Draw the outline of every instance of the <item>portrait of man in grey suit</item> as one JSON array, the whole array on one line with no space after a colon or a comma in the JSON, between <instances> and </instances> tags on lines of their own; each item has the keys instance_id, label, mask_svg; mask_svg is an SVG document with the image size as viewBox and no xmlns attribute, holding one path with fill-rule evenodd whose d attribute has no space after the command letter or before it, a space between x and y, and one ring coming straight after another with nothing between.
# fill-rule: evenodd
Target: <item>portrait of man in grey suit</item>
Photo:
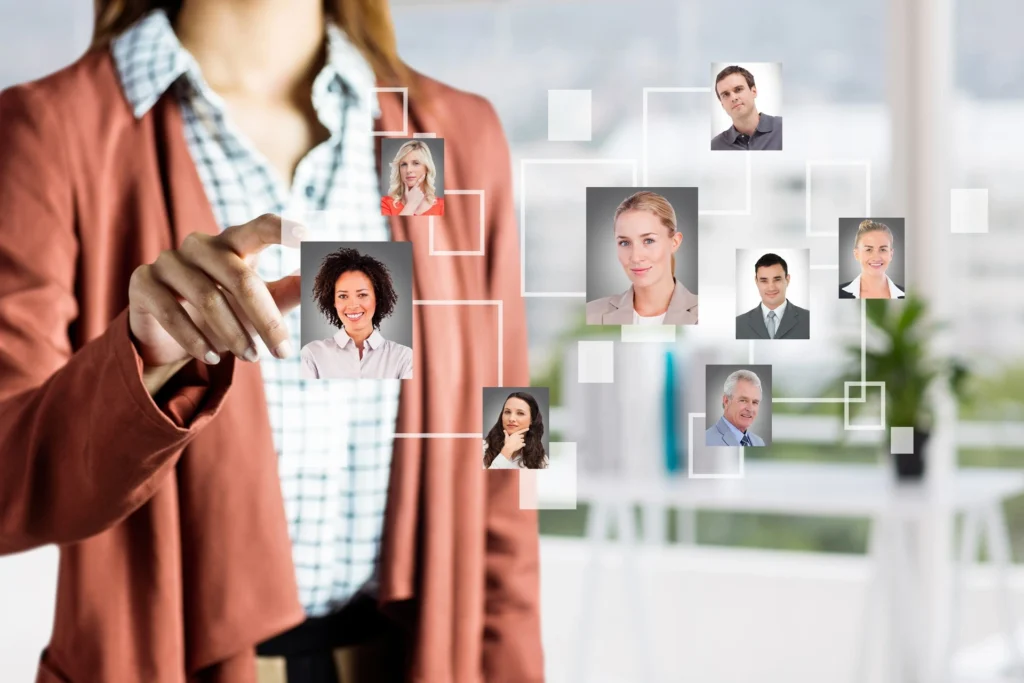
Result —
<instances>
[{"instance_id":1,"label":"portrait of man in grey suit","mask_svg":"<svg viewBox=\"0 0 1024 683\"><path fill-rule=\"evenodd\" d=\"M809 339L810 328L809 311L794 304L787 299L787 291L790 281L788 264L780 255L768 253L760 257L755 264L755 281L762 302L756 307L736 317L736 339Z\"/></svg>"},{"instance_id":2,"label":"portrait of man in grey suit","mask_svg":"<svg viewBox=\"0 0 1024 683\"><path fill-rule=\"evenodd\" d=\"M760 378L752 370L740 369L729 374L724 383L722 398L723 416L714 424L706 430L706 446L765 446L765 441L759 436L751 431L750 427L757 418L762 398L762 384Z\"/></svg>"}]
</instances>

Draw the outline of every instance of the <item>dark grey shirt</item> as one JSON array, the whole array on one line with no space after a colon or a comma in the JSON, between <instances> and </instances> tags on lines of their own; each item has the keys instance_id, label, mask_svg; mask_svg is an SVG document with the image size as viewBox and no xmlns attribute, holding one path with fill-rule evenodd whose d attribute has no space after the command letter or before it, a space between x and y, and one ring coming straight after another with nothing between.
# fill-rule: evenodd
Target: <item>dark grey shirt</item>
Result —
<instances>
[{"instance_id":1,"label":"dark grey shirt","mask_svg":"<svg viewBox=\"0 0 1024 683\"><path fill-rule=\"evenodd\" d=\"M741 133L733 126L711 139L711 150L782 150L782 116L776 117L761 112L756 130L752 136L748 136Z\"/></svg>"}]
</instances>

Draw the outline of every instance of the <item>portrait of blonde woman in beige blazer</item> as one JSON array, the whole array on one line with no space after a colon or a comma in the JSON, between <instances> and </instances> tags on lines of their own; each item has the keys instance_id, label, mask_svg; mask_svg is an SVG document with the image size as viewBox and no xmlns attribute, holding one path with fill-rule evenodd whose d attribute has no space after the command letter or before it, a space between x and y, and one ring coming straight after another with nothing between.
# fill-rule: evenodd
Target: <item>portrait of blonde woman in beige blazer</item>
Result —
<instances>
[{"instance_id":1,"label":"portrait of blonde woman in beige blazer","mask_svg":"<svg viewBox=\"0 0 1024 683\"><path fill-rule=\"evenodd\" d=\"M588 302L586 308L586 324L613 325L684 325L698 323L698 297L675 278L675 255L683 242L683 234L677 230L676 214L671 204L661 195L648 191L639 191L622 201L614 212L613 231L618 259L631 283L630 287L622 293Z\"/></svg>"}]
</instances>

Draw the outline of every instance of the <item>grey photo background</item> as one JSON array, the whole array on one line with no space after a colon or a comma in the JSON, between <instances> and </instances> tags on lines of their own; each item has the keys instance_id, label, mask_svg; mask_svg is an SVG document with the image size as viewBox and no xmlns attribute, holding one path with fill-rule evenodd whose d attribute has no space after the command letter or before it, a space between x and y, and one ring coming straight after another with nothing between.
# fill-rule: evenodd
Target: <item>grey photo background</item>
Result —
<instances>
[{"instance_id":1,"label":"grey photo background","mask_svg":"<svg viewBox=\"0 0 1024 683\"><path fill-rule=\"evenodd\" d=\"M329 324L318 308L313 296L313 286L322 261L328 254L343 247L356 249L383 262L390 274L398 299L393 313L381 322L380 331L385 338L412 348L413 344L412 317L412 251L410 242L357 242L335 241L303 241L300 246L300 272L302 292L301 309L301 342L303 346L313 341L332 337L339 331Z\"/></svg>"},{"instance_id":2,"label":"grey photo background","mask_svg":"<svg viewBox=\"0 0 1024 683\"><path fill-rule=\"evenodd\" d=\"M710 427L723 416L722 398L724 383L727 377L733 372L740 369L746 369L755 373L762 383L762 399L757 417L749 429L762 438L766 446L770 446L772 441L772 366L765 364L748 364L714 365L708 364L706 368L705 404L706 408L705 429ZM695 441L704 435L695 433Z\"/></svg>"},{"instance_id":3,"label":"grey photo background","mask_svg":"<svg viewBox=\"0 0 1024 683\"><path fill-rule=\"evenodd\" d=\"M757 286L754 265L764 254L773 253L785 260L791 280L787 289L787 300L802 308L810 310L810 249L775 248L755 249L737 249L736 257L736 315L740 315L749 311L761 303L760 293Z\"/></svg>"},{"instance_id":4,"label":"grey photo background","mask_svg":"<svg viewBox=\"0 0 1024 683\"><path fill-rule=\"evenodd\" d=\"M444 198L444 138L410 138L384 138L382 141L380 189L382 197L386 194L389 188L390 180L390 164L394 161L394 157L402 145L411 140L415 139L425 143L431 153L436 169L436 197Z\"/></svg>"},{"instance_id":5,"label":"grey photo background","mask_svg":"<svg viewBox=\"0 0 1024 683\"><path fill-rule=\"evenodd\" d=\"M512 392L520 392L527 393L533 396L538 404L544 425L544 433L541 437L545 452L550 456L550 436L551 432L550 411L550 396L548 387L484 387L483 392L481 434L484 439L488 433L498 419L507 398Z\"/></svg>"},{"instance_id":6,"label":"grey photo background","mask_svg":"<svg viewBox=\"0 0 1024 683\"><path fill-rule=\"evenodd\" d=\"M628 289L631 283L617 257L613 219L615 211L621 202L638 191L647 190L663 196L674 208L676 214L677 230L683 234L683 241L676 253L675 278L695 294L698 294L698 192L696 187L587 187L586 192L586 300L591 301L604 297L619 294Z\"/></svg>"},{"instance_id":7,"label":"grey photo background","mask_svg":"<svg viewBox=\"0 0 1024 683\"><path fill-rule=\"evenodd\" d=\"M889 227L893 235L893 246L894 250L887 274L895 283L905 290L910 284L906 282L905 255L904 249L905 241L905 218L853 217L849 218L839 217L838 242L839 285L850 282L861 273L860 263L854 258L853 252L855 236L860 223L868 218L877 222L883 223Z\"/></svg>"}]
</instances>

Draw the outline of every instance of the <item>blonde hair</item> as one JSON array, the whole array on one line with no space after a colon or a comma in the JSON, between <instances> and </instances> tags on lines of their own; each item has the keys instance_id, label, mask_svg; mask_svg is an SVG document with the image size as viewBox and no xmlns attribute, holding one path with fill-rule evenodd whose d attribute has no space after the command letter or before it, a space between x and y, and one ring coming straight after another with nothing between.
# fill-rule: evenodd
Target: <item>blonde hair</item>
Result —
<instances>
[{"instance_id":1,"label":"blonde hair","mask_svg":"<svg viewBox=\"0 0 1024 683\"><path fill-rule=\"evenodd\" d=\"M864 234L877 231L883 231L888 234L890 242L890 248L893 244L894 240L893 235L889 227L883 223L874 221L870 219L866 219L859 224L855 237L855 250L859 245L859 241Z\"/></svg>"},{"instance_id":2,"label":"blonde hair","mask_svg":"<svg viewBox=\"0 0 1024 683\"><path fill-rule=\"evenodd\" d=\"M345 33L354 46L359 49L370 65L378 79L390 83L409 82L408 70L398 57L393 24L386 0L324 0L324 10ZM164 9L172 20L180 10L184 0L94 0L95 18L92 47L103 46L152 10Z\"/></svg>"},{"instance_id":3,"label":"blonde hair","mask_svg":"<svg viewBox=\"0 0 1024 683\"><path fill-rule=\"evenodd\" d=\"M393 160L390 164L390 180L388 194L396 203L404 203L405 193L405 186L399 176L399 167L401 159L411 152L418 151L422 153L427 172L423 181L424 187L424 196L429 203L433 204L436 198L435 180L436 176L436 168L429 147L421 140L410 140L402 145L398 150Z\"/></svg>"},{"instance_id":4,"label":"blonde hair","mask_svg":"<svg viewBox=\"0 0 1024 683\"><path fill-rule=\"evenodd\" d=\"M620 203L615 212L613 222L617 221L620 215L628 211L648 211L654 213L659 219L662 225L668 229L668 233L670 238L674 235L677 229L676 214L673 207L662 195L649 191L639 191L628 197ZM671 267L674 278L676 263L674 252L671 258Z\"/></svg>"}]
</instances>

